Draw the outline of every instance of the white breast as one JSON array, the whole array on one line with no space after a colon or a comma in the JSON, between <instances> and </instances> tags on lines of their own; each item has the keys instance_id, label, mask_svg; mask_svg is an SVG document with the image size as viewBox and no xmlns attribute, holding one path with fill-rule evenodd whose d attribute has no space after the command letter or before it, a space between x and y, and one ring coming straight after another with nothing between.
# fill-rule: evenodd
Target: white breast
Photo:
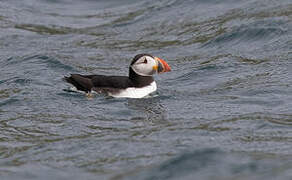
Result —
<instances>
[{"instance_id":1,"label":"white breast","mask_svg":"<svg viewBox=\"0 0 292 180\"><path fill-rule=\"evenodd\" d=\"M133 88L135 87L128 88L124 90L122 90L117 93L110 93L109 91L108 95L117 98L142 98L150 94L151 93L156 91L157 87L156 83L155 81L150 84L150 85L140 88Z\"/></svg>"}]
</instances>

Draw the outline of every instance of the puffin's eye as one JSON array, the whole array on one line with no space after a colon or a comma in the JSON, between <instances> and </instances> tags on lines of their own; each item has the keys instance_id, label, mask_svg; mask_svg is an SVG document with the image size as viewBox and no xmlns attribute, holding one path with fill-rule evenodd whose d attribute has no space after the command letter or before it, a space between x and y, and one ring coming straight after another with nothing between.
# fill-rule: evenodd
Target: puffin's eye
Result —
<instances>
[{"instance_id":1,"label":"puffin's eye","mask_svg":"<svg viewBox=\"0 0 292 180\"><path fill-rule=\"evenodd\" d=\"M147 64L147 59L145 59L143 63Z\"/></svg>"}]
</instances>

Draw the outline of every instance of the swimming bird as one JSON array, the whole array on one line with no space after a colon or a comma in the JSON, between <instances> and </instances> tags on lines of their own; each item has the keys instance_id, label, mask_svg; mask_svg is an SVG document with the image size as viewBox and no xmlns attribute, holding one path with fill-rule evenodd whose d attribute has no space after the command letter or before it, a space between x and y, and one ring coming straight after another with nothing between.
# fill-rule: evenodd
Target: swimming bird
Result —
<instances>
[{"instance_id":1,"label":"swimming bird","mask_svg":"<svg viewBox=\"0 0 292 180\"><path fill-rule=\"evenodd\" d=\"M90 75L72 74L68 77L64 77L65 81L73 85L77 90L82 91L88 94L92 92L103 93L113 97L120 98L118 97L129 98L142 98L157 90L157 85L152 76L157 73L162 73L171 71L170 67L163 59L153 56L149 54L137 54L133 59L129 67L129 76L117 76L95 75Z\"/></svg>"}]
</instances>

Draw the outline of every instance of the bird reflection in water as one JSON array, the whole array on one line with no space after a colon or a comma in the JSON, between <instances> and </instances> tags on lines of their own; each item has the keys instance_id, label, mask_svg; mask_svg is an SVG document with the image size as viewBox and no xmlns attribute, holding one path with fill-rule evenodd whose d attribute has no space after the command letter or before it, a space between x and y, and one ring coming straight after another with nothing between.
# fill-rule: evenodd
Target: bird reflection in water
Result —
<instances>
[{"instance_id":1,"label":"bird reflection in water","mask_svg":"<svg viewBox=\"0 0 292 180\"><path fill-rule=\"evenodd\" d=\"M152 97L139 99L128 99L127 103L126 104L129 108L136 111L138 115L138 116L133 117L132 120L137 120L141 121L142 118L147 124L157 124L166 123L167 121L167 112L165 108L161 102L161 100L159 96L154 97L153 95Z\"/></svg>"}]
</instances>

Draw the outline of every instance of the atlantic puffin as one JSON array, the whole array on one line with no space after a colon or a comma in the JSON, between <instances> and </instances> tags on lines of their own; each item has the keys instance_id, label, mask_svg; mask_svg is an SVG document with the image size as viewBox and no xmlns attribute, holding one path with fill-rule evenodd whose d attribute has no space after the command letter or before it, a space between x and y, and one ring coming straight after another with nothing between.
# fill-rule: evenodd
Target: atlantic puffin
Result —
<instances>
[{"instance_id":1,"label":"atlantic puffin","mask_svg":"<svg viewBox=\"0 0 292 180\"><path fill-rule=\"evenodd\" d=\"M153 56L149 54L137 54L133 59L129 67L129 76L116 76L94 75L88 75L72 74L68 77L64 76L64 80L74 86L75 90L83 91L87 94L91 94L91 92L103 93L116 98L142 98L157 90L157 86L152 75L158 73L162 73L171 71L170 67L163 59Z\"/></svg>"}]
</instances>

